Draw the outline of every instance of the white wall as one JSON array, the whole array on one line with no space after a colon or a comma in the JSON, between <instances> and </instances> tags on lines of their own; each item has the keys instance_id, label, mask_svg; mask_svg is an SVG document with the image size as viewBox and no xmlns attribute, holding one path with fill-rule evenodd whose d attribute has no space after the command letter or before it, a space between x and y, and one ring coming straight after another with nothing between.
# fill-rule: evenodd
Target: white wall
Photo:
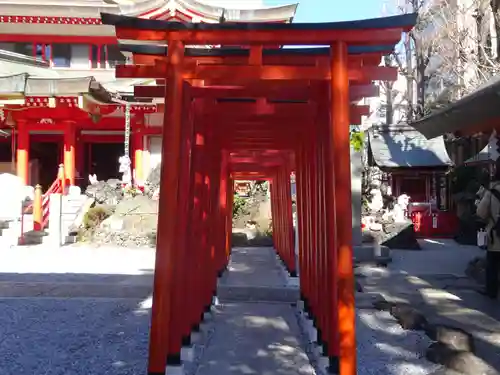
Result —
<instances>
[{"instance_id":1,"label":"white wall","mask_svg":"<svg viewBox=\"0 0 500 375\"><path fill-rule=\"evenodd\" d=\"M162 137L158 136L150 136L148 140L149 148L146 152L150 156L145 158L145 162L144 169L145 175L148 176L152 168L156 167L157 165L161 163L161 149Z\"/></svg>"}]
</instances>

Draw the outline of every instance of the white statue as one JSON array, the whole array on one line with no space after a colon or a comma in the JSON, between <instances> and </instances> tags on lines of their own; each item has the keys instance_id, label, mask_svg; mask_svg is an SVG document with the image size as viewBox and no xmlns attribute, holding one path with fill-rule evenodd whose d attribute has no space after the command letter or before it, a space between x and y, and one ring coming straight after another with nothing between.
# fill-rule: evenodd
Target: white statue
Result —
<instances>
[{"instance_id":1,"label":"white statue","mask_svg":"<svg viewBox=\"0 0 500 375\"><path fill-rule=\"evenodd\" d=\"M370 194L372 198L370 202L368 204L368 208L369 208L371 212L378 212L382 210L384 204L381 190L375 188L370 191Z\"/></svg>"},{"instance_id":2,"label":"white statue","mask_svg":"<svg viewBox=\"0 0 500 375\"><path fill-rule=\"evenodd\" d=\"M131 162L130 158L126 155L124 155L119 158L119 173L122 173L122 183L126 185L130 185L132 181L131 168Z\"/></svg>"},{"instance_id":3,"label":"white statue","mask_svg":"<svg viewBox=\"0 0 500 375\"><path fill-rule=\"evenodd\" d=\"M409 195L403 194L398 197L397 202L397 203L394 207L392 215L394 222L401 223L406 221L406 214L408 207L410 199Z\"/></svg>"},{"instance_id":4,"label":"white statue","mask_svg":"<svg viewBox=\"0 0 500 375\"><path fill-rule=\"evenodd\" d=\"M98 183L98 180L96 174L90 174L88 177L89 183L92 185L94 185Z\"/></svg>"}]
</instances>

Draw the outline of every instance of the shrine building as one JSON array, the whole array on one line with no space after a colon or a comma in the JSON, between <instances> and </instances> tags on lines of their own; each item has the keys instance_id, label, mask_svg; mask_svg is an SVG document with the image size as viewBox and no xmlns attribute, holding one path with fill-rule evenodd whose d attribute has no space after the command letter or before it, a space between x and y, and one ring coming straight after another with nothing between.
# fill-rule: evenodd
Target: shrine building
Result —
<instances>
[{"instance_id":1,"label":"shrine building","mask_svg":"<svg viewBox=\"0 0 500 375\"><path fill-rule=\"evenodd\" d=\"M243 9L226 9L201 0L175 0L128 2L108 0L54 0L45 6L36 0L25 1L21 4L0 0L0 173L16 173L26 185L40 184L46 189L56 177L59 164L63 163L67 182L84 188L88 183L88 176L94 173L99 180L119 177L117 160L128 148L136 181L145 181L150 171L161 161L161 140L164 103L155 98L134 98L134 86L142 87L156 84L156 79L115 79L115 66L132 61L132 53L128 56L119 49L114 27L101 24L100 12L151 19L198 23L239 22L255 22L292 23L297 5L250 9L249 2L234 1L234 7L241 5Z\"/></svg>"}]
</instances>

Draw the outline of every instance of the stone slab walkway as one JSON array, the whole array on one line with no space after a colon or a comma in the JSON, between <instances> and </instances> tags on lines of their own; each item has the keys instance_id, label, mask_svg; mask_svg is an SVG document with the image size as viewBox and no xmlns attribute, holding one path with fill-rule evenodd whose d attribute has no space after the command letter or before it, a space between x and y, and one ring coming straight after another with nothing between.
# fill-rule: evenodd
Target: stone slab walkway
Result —
<instances>
[{"instance_id":1,"label":"stone slab walkway","mask_svg":"<svg viewBox=\"0 0 500 375\"><path fill-rule=\"evenodd\" d=\"M300 342L300 332L294 310L289 303L254 302L223 302L214 314L213 328L214 333L204 352L197 375L239 375L248 374L271 375L311 375L315 373ZM273 250L269 248L235 248L233 252L228 271L221 281L221 287L228 288L255 287L282 288L287 285Z\"/></svg>"}]
</instances>

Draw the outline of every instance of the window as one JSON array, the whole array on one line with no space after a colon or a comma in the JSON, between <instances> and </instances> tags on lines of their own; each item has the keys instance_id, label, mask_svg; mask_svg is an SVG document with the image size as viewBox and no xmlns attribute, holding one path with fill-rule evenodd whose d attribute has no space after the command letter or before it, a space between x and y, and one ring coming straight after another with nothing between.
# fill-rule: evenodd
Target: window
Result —
<instances>
[{"instance_id":1,"label":"window","mask_svg":"<svg viewBox=\"0 0 500 375\"><path fill-rule=\"evenodd\" d=\"M13 52L32 57L34 49L33 48L33 43L14 43Z\"/></svg>"},{"instance_id":2,"label":"window","mask_svg":"<svg viewBox=\"0 0 500 375\"><path fill-rule=\"evenodd\" d=\"M118 45L107 45L106 48L106 59L108 63L109 67L113 68L120 64L125 64L126 60L125 56L120 52Z\"/></svg>"},{"instance_id":3,"label":"window","mask_svg":"<svg viewBox=\"0 0 500 375\"><path fill-rule=\"evenodd\" d=\"M105 52L105 46L103 45L97 46L92 44L91 49L91 68L106 68L105 63L106 59Z\"/></svg>"},{"instance_id":4,"label":"window","mask_svg":"<svg viewBox=\"0 0 500 375\"><path fill-rule=\"evenodd\" d=\"M12 43L6 42L4 43L0 43L0 50L11 52L15 52L15 43Z\"/></svg>"},{"instance_id":5,"label":"window","mask_svg":"<svg viewBox=\"0 0 500 375\"><path fill-rule=\"evenodd\" d=\"M72 55L71 50L71 45L57 43L52 45L52 62L54 67L71 67L71 59Z\"/></svg>"},{"instance_id":6,"label":"window","mask_svg":"<svg viewBox=\"0 0 500 375\"><path fill-rule=\"evenodd\" d=\"M42 60L46 61L50 61L51 59L51 51L52 49L50 44L37 44L35 48L35 57Z\"/></svg>"}]
</instances>

